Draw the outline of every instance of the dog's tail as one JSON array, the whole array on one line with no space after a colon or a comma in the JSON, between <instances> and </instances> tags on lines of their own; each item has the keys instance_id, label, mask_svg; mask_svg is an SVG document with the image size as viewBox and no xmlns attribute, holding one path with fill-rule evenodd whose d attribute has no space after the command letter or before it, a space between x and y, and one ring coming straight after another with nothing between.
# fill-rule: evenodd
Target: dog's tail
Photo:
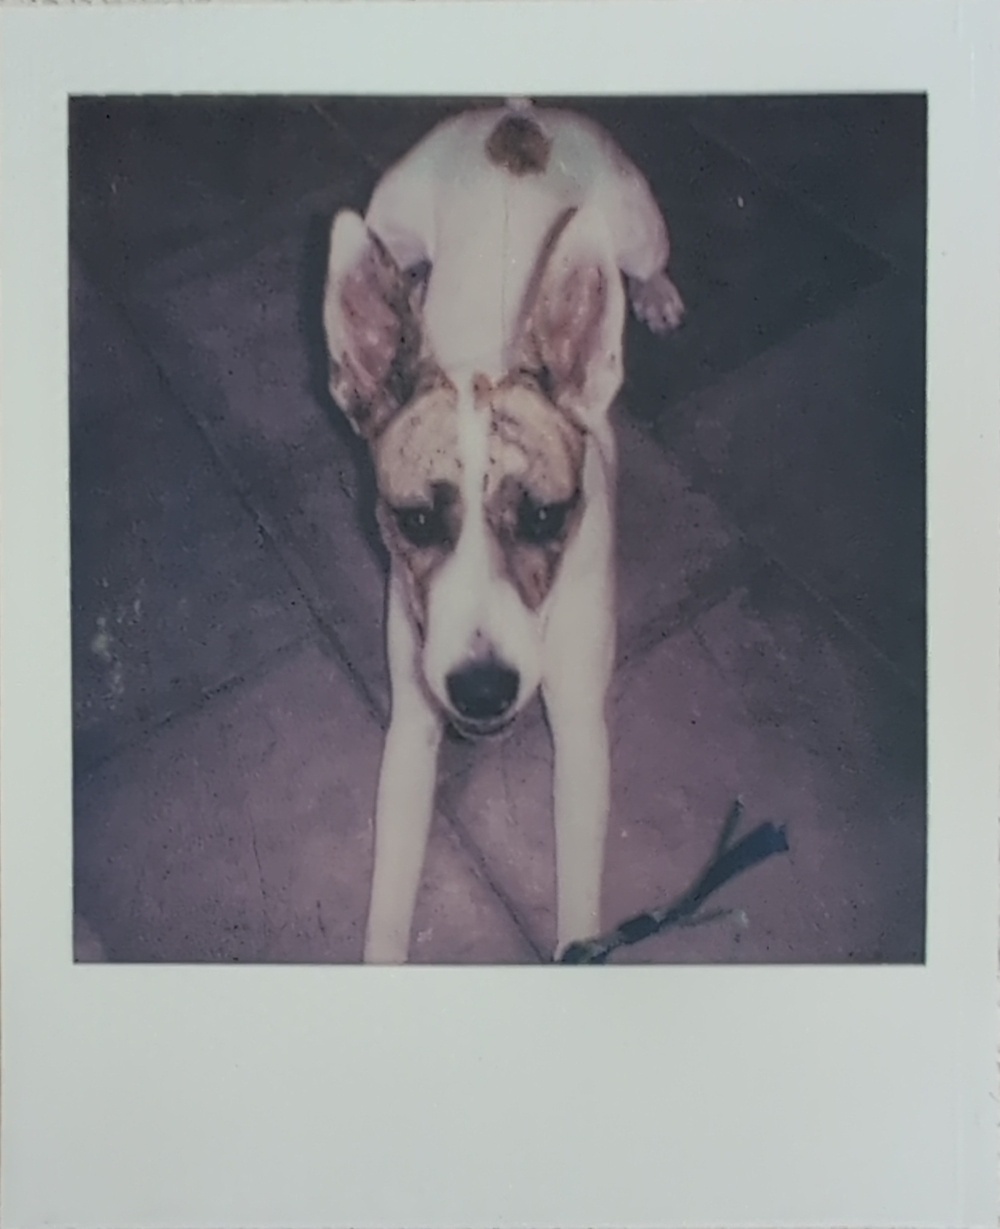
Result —
<instances>
[{"instance_id":1,"label":"dog's tail","mask_svg":"<svg viewBox=\"0 0 1000 1229\"><path fill-rule=\"evenodd\" d=\"M506 98L504 115L492 132L486 143L486 153L491 162L518 176L543 172L547 166L551 147L551 142L534 114L531 100L523 97Z\"/></svg>"}]
</instances>

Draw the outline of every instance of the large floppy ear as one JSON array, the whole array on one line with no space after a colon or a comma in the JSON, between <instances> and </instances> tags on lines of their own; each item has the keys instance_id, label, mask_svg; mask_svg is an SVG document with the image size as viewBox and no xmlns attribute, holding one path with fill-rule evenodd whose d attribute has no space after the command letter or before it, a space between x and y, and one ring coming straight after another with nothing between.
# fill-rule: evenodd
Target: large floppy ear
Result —
<instances>
[{"instance_id":1,"label":"large floppy ear","mask_svg":"<svg viewBox=\"0 0 1000 1229\"><path fill-rule=\"evenodd\" d=\"M518 365L539 374L554 403L571 412L585 428L595 428L604 419L621 386L623 373L623 335L626 309L623 283L600 217L588 211L566 211L553 227L527 290L515 360Z\"/></svg>"},{"instance_id":2,"label":"large floppy ear","mask_svg":"<svg viewBox=\"0 0 1000 1229\"><path fill-rule=\"evenodd\" d=\"M411 395L420 351L420 326L407 279L379 239L369 230L359 215L346 209L336 215L331 232L328 273L323 312L329 358L329 390L359 434L368 438L375 436Z\"/></svg>"}]
</instances>

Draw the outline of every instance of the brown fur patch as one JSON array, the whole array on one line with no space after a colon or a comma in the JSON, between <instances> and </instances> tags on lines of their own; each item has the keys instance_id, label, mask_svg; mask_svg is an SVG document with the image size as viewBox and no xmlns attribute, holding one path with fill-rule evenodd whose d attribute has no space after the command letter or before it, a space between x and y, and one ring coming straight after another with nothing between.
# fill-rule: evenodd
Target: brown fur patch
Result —
<instances>
[{"instance_id":1,"label":"brown fur patch","mask_svg":"<svg viewBox=\"0 0 1000 1229\"><path fill-rule=\"evenodd\" d=\"M413 401L391 420L374 443L373 452L379 497L378 520L385 545L401 567L412 612L422 633L425 629L428 590L433 576L447 558L459 536L461 524L461 506L458 497L462 468L458 452L457 395L453 387L440 373L428 372ZM433 507L443 489L455 493L446 510L447 543L416 547L401 533L394 510L424 506Z\"/></svg>"},{"instance_id":2,"label":"brown fur patch","mask_svg":"<svg viewBox=\"0 0 1000 1229\"><path fill-rule=\"evenodd\" d=\"M490 509L489 517L499 548L505 573L514 585L525 605L533 612L541 605L555 581L562 558L578 522L581 510L580 500L575 502L559 535L550 542L537 544L521 541L517 534L518 509L524 496L529 492L515 479L507 478Z\"/></svg>"},{"instance_id":3,"label":"brown fur patch","mask_svg":"<svg viewBox=\"0 0 1000 1229\"><path fill-rule=\"evenodd\" d=\"M538 609L554 582L561 559L579 519L579 502L586 437L573 420L550 403L530 379L516 378L503 382L492 394L492 432L486 494L487 518L500 550L503 567L529 609ZM537 545L520 540L518 533L519 510L525 497L541 507L576 502L559 535L551 542Z\"/></svg>"},{"instance_id":4,"label":"brown fur patch","mask_svg":"<svg viewBox=\"0 0 1000 1229\"><path fill-rule=\"evenodd\" d=\"M572 497L580 485L586 437L574 419L554 406L544 395L530 376L510 378L499 385L491 397L492 426L487 484L487 498L499 488L505 475L516 476L526 490L540 503L560 503Z\"/></svg>"},{"instance_id":5,"label":"brown fur patch","mask_svg":"<svg viewBox=\"0 0 1000 1229\"><path fill-rule=\"evenodd\" d=\"M457 393L442 376L435 381L429 377L428 382L412 401L389 422L374 442L373 451L379 493L390 505L399 506L432 500L434 484L444 482L460 486L461 466L458 453Z\"/></svg>"},{"instance_id":6,"label":"brown fur patch","mask_svg":"<svg viewBox=\"0 0 1000 1229\"><path fill-rule=\"evenodd\" d=\"M498 561L529 609L538 609L553 585L563 555L577 525L582 505L580 499L586 435L573 417L553 405L531 374L519 373L494 386L484 379L477 379L475 389L477 408L490 414L490 442L484 496L487 521L497 546ZM378 518L384 542L401 568L412 612L422 633L426 630L428 592L433 578L449 556L461 532L463 510L459 495L463 470L459 454L457 392L439 373L429 372L415 399L391 420L372 444L379 494ZM417 547L401 532L394 510L434 505L445 490L447 542ZM518 532L520 509L525 498L538 507L573 504L558 535L545 544L523 541Z\"/></svg>"},{"instance_id":7,"label":"brown fur patch","mask_svg":"<svg viewBox=\"0 0 1000 1229\"><path fill-rule=\"evenodd\" d=\"M458 492L452 490L445 513L448 530L447 543L425 547L419 547L410 542L401 531L392 507L383 500L378 501L377 516L383 539L389 551L400 566L411 610L422 635L426 632L428 594L432 578L448 558L458 539L461 527L461 504Z\"/></svg>"},{"instance_id":8,"label":"brown fur patch","mask_svg":"<svg viewBox=\"0 0 1000 1229\"><path fill-rule=\"evenodd\" d=\"M511 115L501 120L488 139L485 150L490 161L517 176L541 173L547 168L552 143L533 119L525 116Z\"/></svg>"}]
</instances>

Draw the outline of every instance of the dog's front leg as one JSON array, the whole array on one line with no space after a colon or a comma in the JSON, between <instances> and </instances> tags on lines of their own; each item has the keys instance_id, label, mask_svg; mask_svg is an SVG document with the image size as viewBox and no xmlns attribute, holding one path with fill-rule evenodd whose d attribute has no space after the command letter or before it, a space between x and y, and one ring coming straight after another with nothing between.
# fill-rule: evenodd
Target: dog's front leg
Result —
<instances>
[{"instance_id":1,"label":"dog's front leg","mask_svg":"<svg viewBox=\"0 0 1000 1229\"><path fill-rule=\"evenodd\" d=\"M376 806L374 871L364 950L365 963L398 964L407 960L415 902L420 881L434 805L438 753L442 729L441 719L425 694L419 680L418 643L399 584L394 579L390 588L388 623L389 662L392 693L392 710L382 758Z\"/></svg>"},{"instance_id":2,"label":"dog's front leg","mask_svg":"<svg viewBox=\"0 0 1000 1229\"><path fill-rule=\"evenodd\" d=\"M610 805L610 749L606 710L613 652L613 629L609 612L599 611L584 620L588 627L568 627L562 639L563 651L555 658L543 684L545 706L553 738L554 756L553 788L557 878L557 934L556 959L569 943L593 937L601 930L601 901L604 855Z\"/></svg>"}]
</instances>

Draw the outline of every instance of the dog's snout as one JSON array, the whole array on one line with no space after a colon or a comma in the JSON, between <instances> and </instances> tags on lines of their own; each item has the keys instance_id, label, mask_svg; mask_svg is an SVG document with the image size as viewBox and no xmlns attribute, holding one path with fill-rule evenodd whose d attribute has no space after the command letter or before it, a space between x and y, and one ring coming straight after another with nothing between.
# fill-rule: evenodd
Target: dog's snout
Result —
<instances>
[{"instance_id":1,"label":"dog's snout","mask_svg":"<svg viewBox=\"0 0 1000 1229\"><path fill-rule=\"evenodd\" d=\"M451 673L446 680L448 696L457 713L462 717L475 722L493 721L501 717L510 709L516 698L520 681L517 672L497 662L489 661L473 663Z\"/></svg>"}]
</instances>

